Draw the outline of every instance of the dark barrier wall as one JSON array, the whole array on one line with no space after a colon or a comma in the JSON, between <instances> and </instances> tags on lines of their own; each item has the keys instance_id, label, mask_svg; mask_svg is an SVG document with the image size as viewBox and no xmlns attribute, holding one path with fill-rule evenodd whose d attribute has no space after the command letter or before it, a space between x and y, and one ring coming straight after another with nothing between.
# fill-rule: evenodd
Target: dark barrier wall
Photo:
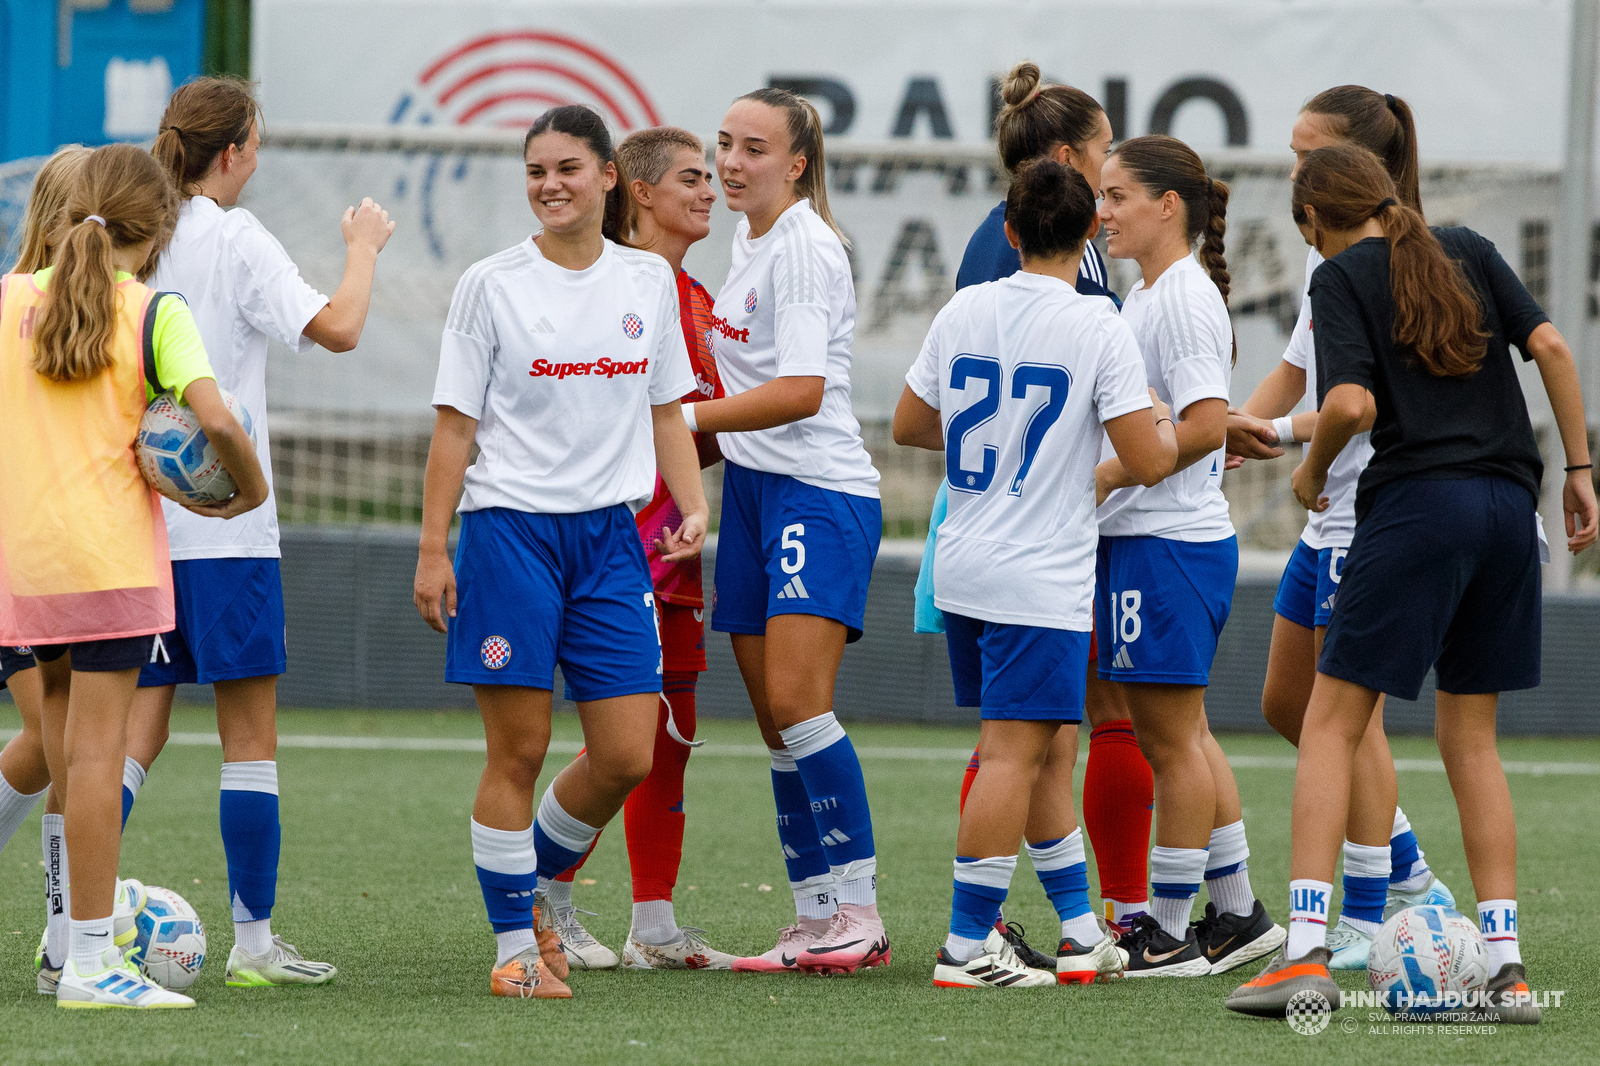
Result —
<instances>
[{"instance_id":1,"label":"dark barrier wall","mask_svg":"<svg viewBox=\"0 0 1600 1066\"><path fill-rule=\"evenodd\" d=\"M282 706L316 707L431 708L473 705L470 689L443 681L444 638L425 627L411 603L417 535L414 531L306 526L283 529L283 561L290 667L278 690ZM917 557L898 546L883 553L876 566L863 640L847 647L836 693L836 709L843 718L938 722L971 722L976 712L955 708L943 637L912 634L909 626ZM1509 694L1502 699L1500 721L1505 734L1600 734L1594 635L1600 632L1600 595L1550 597L1545 603L1543 686L1531 692ZM1242 577L1215 664L1207 704L1213 727L1230 730L1265 730L1258 706L1272 627L1276 574ZM699 714L739 718L750 713L726 635L707 632L710 669L699 688ZM1389 701L1385 722L1392 732L1429 733L1434 723L1431 680L1419 702ZM205 690L193 690L179 698L210 698ZM715 557L708 551L708 588ZM1403 590L1397 590L1397 609L1403 609Z\"/></svg>"}]
</instances>

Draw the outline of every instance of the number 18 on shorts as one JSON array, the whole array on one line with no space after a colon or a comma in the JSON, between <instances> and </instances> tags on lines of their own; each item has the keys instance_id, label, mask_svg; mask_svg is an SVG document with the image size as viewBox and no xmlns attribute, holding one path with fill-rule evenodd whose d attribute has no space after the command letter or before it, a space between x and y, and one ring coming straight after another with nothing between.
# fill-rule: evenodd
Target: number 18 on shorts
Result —
<instances>
[{"instance_id":1,"label":"number 18 on shorts","mask_svg":"<svg viewBox=\"0 0 1600 1066\"><path fill-rule=\"evenodd\" d=\"M1237 540L1233 537L1213 542L1186 542L1157 537L1101 537L1097 554L1095 614L1100 643L1097 672L1105 680L1206 686L1218 639L1229 613L1238 564Z\"/></svg>"}]
</instances>

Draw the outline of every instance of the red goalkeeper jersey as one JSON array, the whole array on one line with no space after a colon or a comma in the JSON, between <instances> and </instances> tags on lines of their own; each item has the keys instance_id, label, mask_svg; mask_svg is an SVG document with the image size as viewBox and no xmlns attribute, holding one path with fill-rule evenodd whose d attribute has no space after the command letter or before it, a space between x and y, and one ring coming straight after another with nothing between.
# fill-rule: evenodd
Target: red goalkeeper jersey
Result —
<instances>
[{"instance_id":1,"label":"red goalkeeper jersey","mask_svg":"<svg viewBox=\"0 0 1600 1066\"><path fill-rule=\"evenodd\" d=\"M678 529L682 516L658 471L653 499L636 516L637 526L647 555L656 595L668 603L698 608L704 607L701 558L697 557L674 563L663 562L654 544L663 528ZM683 397L683 403L723 397L710 341L713 301L703 286L680 269L677 278L681 322L696 383L695 391Z\"/></svg>"}]
</instances>

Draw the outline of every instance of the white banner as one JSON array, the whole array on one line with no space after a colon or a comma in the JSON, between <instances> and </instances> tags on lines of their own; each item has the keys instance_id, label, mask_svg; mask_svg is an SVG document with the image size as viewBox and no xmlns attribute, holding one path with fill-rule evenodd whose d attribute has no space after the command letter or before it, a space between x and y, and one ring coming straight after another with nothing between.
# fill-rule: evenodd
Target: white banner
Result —
<instances>
[{"instance_id":1,"label":"white banner","mask_svg":"<svg viewBox=\"0 0 1600 1066\"><path fill-rule=\"evenodd\" d=\"M1569 5L1549 0L1298 0L1097 0L930 2L803 2L545 3L528 0L256 0L252 45L268 122L425 123L525 126L552 102L582 102L598 108L619 131L665 122L711 133L733 96L774 81L804 89L818 100L832 135L872 142L895 138L985 142L992 113L991 81L1023 57L1035 59L1049 75L1090 91L1107 106L1119 137L1169 131L1202 150L1224 147L1284 151L1295 112L1311 95L1349 81L1405 97L1416 111L1426 158L1556 164L1561 151Z\"/></svg>"}]
</instances>

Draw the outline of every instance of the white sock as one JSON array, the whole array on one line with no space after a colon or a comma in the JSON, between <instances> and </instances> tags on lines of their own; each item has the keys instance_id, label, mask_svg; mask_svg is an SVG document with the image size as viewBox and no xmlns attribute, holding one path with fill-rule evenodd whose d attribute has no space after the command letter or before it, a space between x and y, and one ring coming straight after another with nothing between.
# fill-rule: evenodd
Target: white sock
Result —
<instances>
[{"instance_id":1,"label":"white sock","mask_svg":"<svg viewBox=\"0 0 1600 1066\"><path fill-rule=\"evenodd\" d=\"M1214 829L1210 838L1205 876L1208 894L1218 911L1247 917L1253 912L1255 899L1249 878L1247 860L1249 853L1244 824L1242 820Z\"/></svg>"},{"instance_id":2,"label":"white sock","mask_svg":"<svg viewBox=\"0 0 1600 1066\"><path fill-rule=\"evenodd\" d=\"M572 908L572 881L551 880L545 885L545 895L553 911L560 911Z\"/></svg>"},{"instance_id":3,"label":"white sock","mask_svg":"<svg viewBox=\"0 0 1600 1066\"><path fill-rule=\"evenodd\" d=\"M946 935L945 950L955 961L963 963L971 961L984 953L984 941L961 937L952 933Z\"/></svg>"},{"instance_id":4,"label":"white sock","mask_svg":"<svg viewBox=\"0 0 1600 1066\"><path fill-rule=\"evenodd\" d=\"M69 943L68 926L70 911L70 895L63 815L47 813L41 817L41 844L46 876L47 923L46 932L46 954L54 964L61 965L66 957Z\"/></svg>"},{"instance_id":5,"label":"white sock","mask_svg":"<svg viewBox=\"0 0 1600 1066\"><path fill-rule=\"evenodd\" d=\"M1101 929L1094 914L1090 912L1061 922L1061 936L1071 939L1083 947L1092 947L1105 938L1105 934Z\"/></svg>"},{"instance_id":6,"label":"white sock","mask_svg":"<svg viewBox=\"0 0 1600 1066\"><path fill-rule=\"evenodd\" d=\"M1117 900L1105 900L1108 912L1107 916L1108 920L1120 925L1131 920L1135 916L1139 914L1148 914L1150 910L1150 905L1148 900L1125 903Z\"/></svg>"},{"instance_id":7,"label":"white sock","mask_svg":"<svg viewBox=\"0 0 1600 1066\"><path fill-rule=\"evenodd\" d=\"M1478 905L1479 924L1488 950L1490 978L1494 977L1505 964L1522 962L1518 939L1518 903L1511 899L1481 901Z\"/></svg>"},{"instance_id":8,"label":"white sock","mask_svg":"<svg viewBox=\"0 0 1600 1066\"><path fill-rule=\"evenodd\" d=\"M831 867L831 873L837 885L835 893L837 903L861 906L876 906L876 856L857 860L842 866Z\"/></svg>"},{"instance_id":9,"label":"white sock","mask_svg":"<svg viewBox=\"0 0 1600 1066\"><path fill-rule=\"evenodd\" d=\"M266 954L271 946L272 936L269 917L265 919L234 922L235 936L235 944L252 955L258 956Z\"/></svg>"},{"instance_id":10,"label":"white sock","mask_svg":"<svg viewBox=\"0 0 1600 1066\"><path fill-rule=\"evenodd\" d=\"M123 776L123 787L129 791L135 799L146 780L147 776L147 770L131 756L125 756L125 760Z\"/></svg>"},{"instance_id":11,"label":"white sock","mask_svg":"<svg viewBox=\"0 0 1600 1066\"><path fill-rule=\"evenodd\" d=\"M662 945L675 941L680 934L675 918L673 901L669 899L636 902L632 905L631 936L643 944Z\"/></svg>"},{"instance_id":12,"label":"white sock","mask_svg":"<svg viewBox=\"0 0 1600 1066\"><path fill-rule=\"evenodd\" d=\"M790 882L798 919L829 921L837 909L836 883L831 873L813 876L802 882Z\"/></svg>"},{"instance_id":13,"label":"white sock","mask_svg":"<svg viewBox=\"0 0 1600 1066\"><path fill-rule=\"evenodd\" d=\"M1150 912L1168 934L1181 941L1187 937L1193 903L1205 871L1208 855L1207 849L1170 848L1157 845L1151 850L1150 875L1153 889Z\"/></svg>"},{"instance_id":14,"label":"white sock","mask_svg":"<svg viewBox=\"0 0 1600 1066\"><path fill-rule=\"evenodd\" d=\"M4 848L16 831L31 812L36 804L44 795L48 788L33 794L25 794L18 792L0 773L0 849Z\"/></svg>"},{"instance_id":15,"label":"white sock","mask_svg":"<svg viewBox=\"0 0 1600 1066\"><path fill-rule=\"evenodd\" d=\"M1326 941L1329 902L1332 894L1332 883L1308 879L1295 879L1290 882L1291 897L1289 933L1285 954L1289 960L1303 958L1312 948L1325 947Z\"/></svg>"},{"instance_id":16,"label":"white sock","mask_svg":"<svg viewBox=\"0 0 1600 1066\"><path fill-rule=\"evenodd\" d=\"M535 930L531 928L520 928L496 933L497 945L497 953L496 968L503 966L513 958L529 948L536 946L537 942Z\"/></svg>"},{"instance_id":17,"label":"white sock","mask_svg":"<svg viewBox=\"0 0 1600 1066\"><path fill-rule=\"evenodd\" d=\"M108 968L107 954L117 951L113 942L113 918L109 915L103 918L84 921L70 920L70 956L76 970L81 975L97 974Z\"/></svg>"}]
</instances>

